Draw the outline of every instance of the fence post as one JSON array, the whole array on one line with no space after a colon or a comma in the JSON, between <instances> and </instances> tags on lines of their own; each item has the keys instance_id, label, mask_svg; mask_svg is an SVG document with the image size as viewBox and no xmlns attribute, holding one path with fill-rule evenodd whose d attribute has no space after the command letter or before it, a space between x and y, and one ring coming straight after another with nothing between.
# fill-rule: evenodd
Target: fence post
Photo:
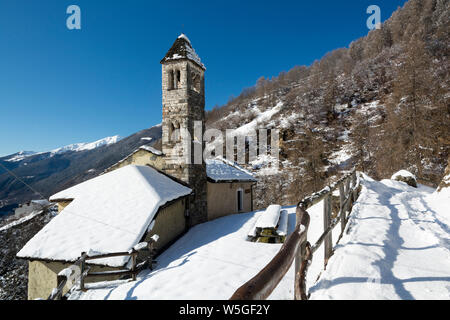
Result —
<instances>
[{"instance_id":1,"label":"fence post","mask_svg":"<svg viewBox=\"0 0 450 320\"><path fill-rule=\"evenodd\" d=\"M352 193L353 201L354 203L357 199L358 191L356 187L357 185L357 175L356 170L352 175L352 179L353 189Z\"/></svg>"},{"instance_id":2,"label":"fence post","mask_svg":"<svg viewBox=\"0 0 450 320\"><path fill-rule=\"evenodd\" d=\"M136 262L137 250L136 252L133 248L132 255L132 280L135 281L136 281Z\"/></svg>"},{"instance_id":3,"label":"fence post","mask_svg":"<svg viewBox=\"0 0 450 320\"><path fill-rule=\"evenodd\" d=\"M339 185L340 207L340 214L341 230L341 234L345 233L344 232L345 227L346 223L346 209L344 205L344 203L346 198L344 188L344 182Z\"/></svg>"},{"instance_id":4,"label":"fence post","mask_svg":"<svg viewBox=\"0 0 450 320\"><path fill-rule=\"evenodd\" d=\"M300 273L302 262L303 262L304 252L304 245L305 244L301 243L298 246L297 251L295 257L295 281L294 296L295 300L301 300L300 288L301 278L301 271Z\"/></svg>"},{"instance_id":5,"label":"fence post","mask_svg":"<svg viewBox=\"0 0 450 320\"><path fill-rule=\"evenodd\" d=\"M85 286L85 278L86 262L85 264L87 254L85 253L87 252L82 252L81 257L81 267L80 284L80 290L82 291L86 291Z\"/></svg>"},{"instance_id":6,"label":"fence post","mask_svg":"<svg viewBox=\"0 0 450 320\"><path fill-rule=\"evenodd\" d=\"M298 280L298 272L300 269L300 267L302 262L302 258L301 245L298 245L297 250L295 254L295 261L294 259L295 267L294 265L295 271L295 289L297 288ZM297 211L296 216L296 226L300 225L302 221L301 220L301 215L300 217Z\"/></svg>"},{"instance_id":7,"label":"fence post","mask_svg":"<svg viewBox=\"0 0 450 320\"><path fill-rule=\"evenodd\" d=\"M310 221L310 218L308 214L305 209L300 209L301 215L299 215L299 206L296 213L296 226L302 225L306 227L304 239L298 244L294 259L295 267L294 298L296 300L307 300L306 287L306 274L310 257L308 253L309 244L307 240L307 234Z\"/></svg>"},{"instance_id":8,"label":"fence post","mask_svg":"<svg viewBox=\"0 0 450 320\"><path fill-rule=\"evenodd\" d=\"M66 276L62 276L58 275L57 278L57 285L56 287L58 291L57 292L54 298L54 300L61 300L62 298L62 291L65 289L63 288L62 287L60 291L59 289L63 281L67 279Z\"/></svg>"},{"instance_id":9,"label":"fence post","mask_svg":"<svg viewBox=\"0 0 450 320\"><path fill-rule=\"evenodd\" d=\"M323 215L324 223L324 232L331 224L331 193L329 193L324 199ZM326 267L326 263L327 265L328 260L331 256L332 250L332 232L330 232L326 237L324 241L324 263Z\"/></svg>"},{"instance_id":10,"label":"fence post","mask_svg":"<svg viewBox=\"0 0 450 320\"><path fill-rule=\"evenodd\" d=\"M346 199L347 197L350 193L350 186L351 178L350 176L348 177L347 178L345 182L346 187L345 188L345 193Z\"/></svg>"}]
</instances>

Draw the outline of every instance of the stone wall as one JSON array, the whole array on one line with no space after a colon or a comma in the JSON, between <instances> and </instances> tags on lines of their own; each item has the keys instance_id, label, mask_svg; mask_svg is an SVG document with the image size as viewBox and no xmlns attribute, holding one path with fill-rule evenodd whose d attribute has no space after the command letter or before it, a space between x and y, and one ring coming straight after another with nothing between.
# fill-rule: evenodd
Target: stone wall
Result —
<instances>
[{"instance_id":1,"label":"stone wall","mask_svg":"<svg viewBox=\"0 0 450 320\"><path fill-rule=\"evenodd\" d=\"M157 169L162 170L164 167L164 160L165 162L164 156L160 155L156 155L144 149L140 149L123 160L108 168L105 172L110 172L128 165L137 165L141 166L150 165Z\"/></svg>"},{"instance_id":2,"label":"stone wall","mask_svg":"<svg viewBox=\"0 0 450 320\"><path fill-rule=\"evenodd\" d=\"M189 184L194 191L194 195L190 198L188 226L192 226L207 221L206 184L206 167L204 163L198 164L193 164L194 137L198 137L197 147L204 151L204 141L194 131L195 122L199 120L202 124L201 128L203 133L205 128L205 116L204 107L205 103L204 88L204 70L194 63L188 60L176 60L171 62L167 62L162 65L163 118L162 150L165 155L165 172ZM172 85L170 76L174 72L179 73L180 77L176 85ZM189 133L189 139L183 141L180 134L184 131ZM178 137L174 137L174 132L178 132ZM194 78L199 79L196 86Z\"/></svg>"},{"instance_id":3,"label":"stone wall","mask_svg":"<svg viewBox=\"0 0 450 320\"><path fill-rule=\"evenodd\" d=\"M186 221L185 214L186 198L183 198L163 208L158 212L153 229L149 232L145 238L147 242L153 234L157 234L160 238L154 247L159 251L175 240L186 231ZM51 292L57 286L57 273L71 265L70 263L38 261L29 261L28 282L28 299L33 300L38 298L47 299ZM117 268L110 268L112 267L90 265L92 272L101 272L113 270L120 270L124 268ZM104 276L106 277L97 277L94 279L86 279L86 283L93 282L117 280L119 277ZM63 293L67 293L68 289L67 287ZM140 258L144 258L142 255Z\"/></svg>"},{"instance_id":4,"label":"stone wall","mask_svg":"<svg viewBox=\"0 0 450 320\"><path fill-rule=\"evenodd\" d=\"M59 200L61 201L57 201L58 210L58 214L59 213L65 209L73 200Z\"/></svg>"},{"instance_id":5,"label":"stone wall","mask_svg":"<svg viewBox=\"0 0 450 320\"><path fill-rule=\"evenodd\" d=\"M70 263L54 262L49 262L34 260L36 261L29 261L28 276L28 300L41 299L47 299L53 290L57 285L57 276L60 271L70 266ZM91 265L90 272L102 272L123 269L121 268L115 268ZM86 283L92 282L116 280L119 278L117 277L106 276L104 277L97 277L94 279L86 279ZM66 286L62 294L68 293L68 287Z\"/></svg>"}]
</instances>

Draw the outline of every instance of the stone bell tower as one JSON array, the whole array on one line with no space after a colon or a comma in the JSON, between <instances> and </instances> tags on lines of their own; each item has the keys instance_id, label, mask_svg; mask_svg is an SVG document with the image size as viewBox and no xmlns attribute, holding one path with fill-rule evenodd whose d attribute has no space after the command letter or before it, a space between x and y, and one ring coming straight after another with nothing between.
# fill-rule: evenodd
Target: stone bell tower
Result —
<instances>
[{"instance_id":1,"label":"stone bell tower","mask_svg":"<svg viewBox=\"0 0 450 320\"><path fill-rule=\"evenodd\" d=\"M192 46L190 41L185 35L181 34L161 61L162 67L162 96L163 110L162 133L162 150L165 156L165 172L189 184L195 193L190 200L188 221L190 226L207 221L206 186L207 182L206 173L206 166L201 156L204 149L204 143L202 137L205 127L205 114L204 110L205 104L204 76L205 68Z\"/></svg>"}]
</instances>

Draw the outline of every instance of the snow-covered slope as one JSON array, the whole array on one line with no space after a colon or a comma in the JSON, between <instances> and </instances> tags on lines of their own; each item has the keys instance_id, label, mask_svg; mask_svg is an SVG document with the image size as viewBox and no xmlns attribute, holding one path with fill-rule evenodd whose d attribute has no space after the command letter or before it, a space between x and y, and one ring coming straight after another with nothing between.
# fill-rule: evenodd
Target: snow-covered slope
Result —
<instances>
[{"instance_id":1,"label":"snow-covered slope","mask_svg":"<svg viewBox=\"0 0 450 320\"><path fill-rule=\"evenodd\" d=\"M434 190L420 185L418 189L412 188L401 182L391 180L375 181L366 176L362 179L363 190L353 211L347 234L343 237L319 282L310 289L311 299L450 299L450 220L443 221L444 215L449 213L434 209L429 197ZM445 207L450 208L450 200Z\"/></svg>"},{"instance_id":2,"label":"snow-covered slope","mask_svg":"<svg viewBox=\"0 0 450 320\"><path fill-rule=\"evenodd\" d=\"M7 156L3 157L4 161L13 162L21 161L26 158L33 155L37 154L36 152L30 151L21 151L14 154Z\"/></svg>"},{"instance_id":3,"label":"snow-covered slope","mask_svg":"<svg viewBox=\"0 0 450 320\"><path fill-rule=\"evenodd\" d=\"M82 151L91 150L98 148L102 146L113 144L117 142L121 139L119 135L108 137L93 142L87 143L78 143L72 144L65 146L46 152L21 151L17 153L10 156L5 157L3 161L12 162L16 162L21 161L33 155L49 153L50 158L51 157L57 154L60 154L71 151L76 152Z\"/></svg>"},{"instance_id":4,"label":"snow-covered slope","mask_svg":"<svg viewBox=\"0 0 450 320\"><path fill-rule=\"evenodd\" d=\"M449 222L439 221L439 214L431 209L427 198L434 190L423 186L416 189L398 181L384 180L378 183L365 175L362 179L363 188L360 197L354 207L346 233L336 248L335 253L330 260L326 270L316 282L323 269L323 249L318 250L307 273L307 286L312 299L448 299L450 283L450 253ZM127 280L89 284L87 292L73 291L69 299L228 299L236 289L260 271L280 249L280 244L255 243L246 241L248 232L261 215L262 211L229 216L196 226L160 256L156 270L142 272L135 283ZM309 209L311 223L307 239L314 244L323 231L323 202ZM269 299L293 299L294 270L292 266ZM292 233L295 223L295 207L285 207L288 213L288 233ZM333 244L338 240L340 228L336 227L333 232Z\"/></svg>"},{"instance_id":5,"label":"snow-covered slope","mask_svg":"<svg viewBox=\"0 0 450 320\"><path fill-rule=\"evenodd\" d=\"M120 140L120 136L116 135L115 136L107 137L93 142L87 143L78 143L72 144L59 148L50 151L52 155L71 151L80 152L78 151L92 150L98 148L102 146L113 144L119 141Z\"/></svg>"}]
</instances>

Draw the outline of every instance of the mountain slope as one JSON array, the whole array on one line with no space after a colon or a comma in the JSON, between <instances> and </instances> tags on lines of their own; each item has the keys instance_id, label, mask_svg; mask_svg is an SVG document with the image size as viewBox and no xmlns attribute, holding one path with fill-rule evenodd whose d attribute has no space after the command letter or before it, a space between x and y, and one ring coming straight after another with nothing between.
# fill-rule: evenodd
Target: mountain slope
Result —
<instances>
[{"instance_id":1,"label":"mountain slope","mask_svg":"<svg viewBox=\"0 0 450 320\"><path fill-rule=\"evenodd\" d=\"M394 172L404 168L414 173L420 182L435 186L439 183L450 152L450 113L449 76L450 64L447 56L450 51L450 2L443 0L410 0L377 30L370 31L368 35L353 42L346 48L334 50L310 66L298 66L271 79L259 78L255 86L243 90L240 96L232 99L224 106L215 108L207 114L207 127L221 129L246 128L253 123L255 129L262 128L280 129L280 171L270 170L271 157L263 157L248 165L248 169L255 169L260 181L256 190L256 207L261 208L273 203L294 204L303 196L318 190L324 185L327 178L344 169L355 166L378 179L391 176ZM269 115L262 118L261 114Z\"/></svg>"},{"instance_id":2,"label":"mountain slope","mask_svg":"<svg viewBox=\"0 0 450 320\"><path fill-rule=\"evenodd\" d=\"M319 281L310 290L312 300L347 300L351 299L384 300L428 300L446 300L449 296L450 247L448 218L444 217L446 210L439 212L432 209L435 200L429 197L434 190L420 184L417 189L409 186L405 183L391 180L375 181L365 175L361 180L363 186L360 197L353 208L347 231L336 249ZM437 217L447 218L441 220Z\"/></svg>"},{"instance_id":3,"label":"mountain slope","mask_svg":"<svg viewBox=\"0 0 450 320\"><path fill-rule=\"evenodd\" d=\"M111 165L122 159L140 146L149 143L148 139L141 139L146 137L156 141L161 138L161 125L140 131L119 141L117 136L104 139L91 143L72 145L45 153L32 154L28 153L16 154L11 156L0 158L0 163L10 170L17 176L40 194L36 194L24 184L0 167L0 212L9 213L18 204L43 196L47 198L51 195L61 190L96 176Z\"/></svg>"}]
</instances>

